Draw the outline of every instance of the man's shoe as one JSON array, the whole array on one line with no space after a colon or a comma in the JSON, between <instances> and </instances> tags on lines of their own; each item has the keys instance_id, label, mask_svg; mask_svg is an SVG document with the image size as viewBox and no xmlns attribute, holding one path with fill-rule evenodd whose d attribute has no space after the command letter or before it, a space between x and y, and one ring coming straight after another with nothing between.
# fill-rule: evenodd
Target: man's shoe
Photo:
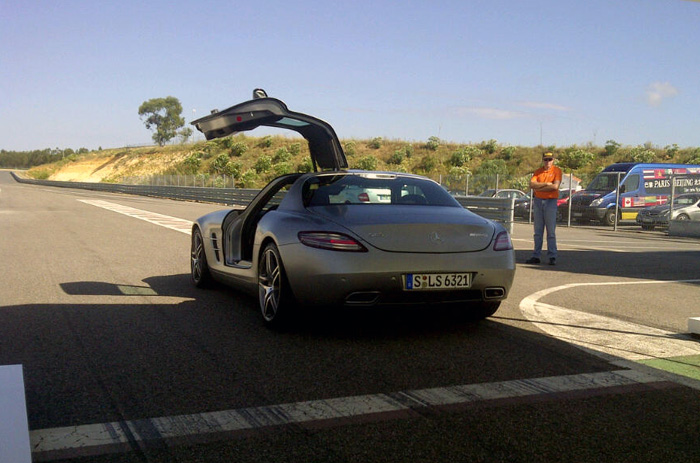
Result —
<instances>
[{"instance_id":1,"label":"man's shoe","mask_svg":"<svg viewBox=\"0 0 700 463\"><path fill-rule=\"evenodd\" d=\"M553 265L552 266L556 265L556 259L554 258L550 258L549 261L549 265Z\"/></svg>"},{"instance_id":2,"label":"man's shoe","mask_svg":"<svg viewBox=\"0 0 700 463\"><path fill-rule=\"evenodd\" d=\"M531 257L524 262L527 264L538 264L540 263L540 259L535 257Z\"/></svg>"}]
</instances>

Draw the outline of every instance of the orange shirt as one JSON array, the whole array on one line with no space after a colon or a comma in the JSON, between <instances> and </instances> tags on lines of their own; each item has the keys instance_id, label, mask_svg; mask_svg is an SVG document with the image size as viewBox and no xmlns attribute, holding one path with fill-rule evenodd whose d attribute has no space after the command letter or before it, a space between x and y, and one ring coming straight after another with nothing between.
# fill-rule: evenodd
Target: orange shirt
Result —
<instances>
[{"instance_id":1,"label":"orange shirt","mask_svg":"<svg viewBox=\"0 0 700 463\"><path fill-rule=\"evenodd\" d=\"M533 179L537 182L544 183L552 183L558 180L561 184L562 178L562 173L561 169L553 165L549 170L546 170L542 167L536 170L533 175ZM558 198L559 192L558 190L548 191L536 191L533 192L535 196L542 199L549 199Z\"/></svg>"}]
</instances>

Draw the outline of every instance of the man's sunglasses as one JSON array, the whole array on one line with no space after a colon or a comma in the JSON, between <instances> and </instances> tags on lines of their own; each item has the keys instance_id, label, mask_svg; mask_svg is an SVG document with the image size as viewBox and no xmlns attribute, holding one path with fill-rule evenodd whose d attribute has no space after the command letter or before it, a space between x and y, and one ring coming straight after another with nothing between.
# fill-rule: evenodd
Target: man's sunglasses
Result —
<instances>
[{"instance_id":1,"label":"man's sunglasses","mask_svg":"<svg viewBox=\"0 0 700 463\"><path fill-rule=\"evenodd\" d=\"M543 159L544 162L548 162L553 161L553 158L543 158Z\"/></svg>"}]
</instances>

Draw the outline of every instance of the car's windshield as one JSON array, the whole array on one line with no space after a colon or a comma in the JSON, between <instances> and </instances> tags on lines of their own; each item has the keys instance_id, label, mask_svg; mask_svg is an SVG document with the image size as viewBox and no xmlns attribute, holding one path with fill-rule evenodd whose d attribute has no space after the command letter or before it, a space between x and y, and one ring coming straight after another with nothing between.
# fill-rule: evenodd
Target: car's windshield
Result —
<instances>
[{"instance_id":1,"label":"car's windshield","mask_svg":"<svg viewBox=\"0 0 700 463\"><path fill-rule=\"evenodd\" d=\"M603 191L607 192L615 190L617 187L618 177L618 173L617 172L613 173L602 173L596 176L590 184L586 188L587 191Z\"/></svg>"},{"instance_id":2,"label":"car's windshield","mask_svg":"<svg viewBox=\"0 0 700 463\"><path fill-rule=\"evenodd\" d=\"M391 174L342 174L340 175L328 175L313 177L308 180L303 187L304 202L306 206L345 205L423 205L461 207L457 201L444 189L440 185L428 180L417 178L399 176Z\"/></svg>"}]
</instances>

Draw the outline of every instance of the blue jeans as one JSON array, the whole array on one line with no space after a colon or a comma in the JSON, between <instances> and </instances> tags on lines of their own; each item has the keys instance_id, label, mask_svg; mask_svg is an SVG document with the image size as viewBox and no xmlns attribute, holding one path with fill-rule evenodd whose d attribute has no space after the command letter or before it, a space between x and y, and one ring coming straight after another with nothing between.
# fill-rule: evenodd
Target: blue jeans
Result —
<instances>
[{"instance_id":1,"label":"blue jeans","mask_svg":"<svg viewBox=\"0 0 700 463\"><path fill-rule=\"evenodd\" d=\"M557 198L547 199L543 199L535 197L533 203L534 237L534 248L533 257L540 258L542 252L544 231L546 227L547 249L547 258L557 258L557 248L555 230L556 226Z\"/></svg>"}]
</instances>

